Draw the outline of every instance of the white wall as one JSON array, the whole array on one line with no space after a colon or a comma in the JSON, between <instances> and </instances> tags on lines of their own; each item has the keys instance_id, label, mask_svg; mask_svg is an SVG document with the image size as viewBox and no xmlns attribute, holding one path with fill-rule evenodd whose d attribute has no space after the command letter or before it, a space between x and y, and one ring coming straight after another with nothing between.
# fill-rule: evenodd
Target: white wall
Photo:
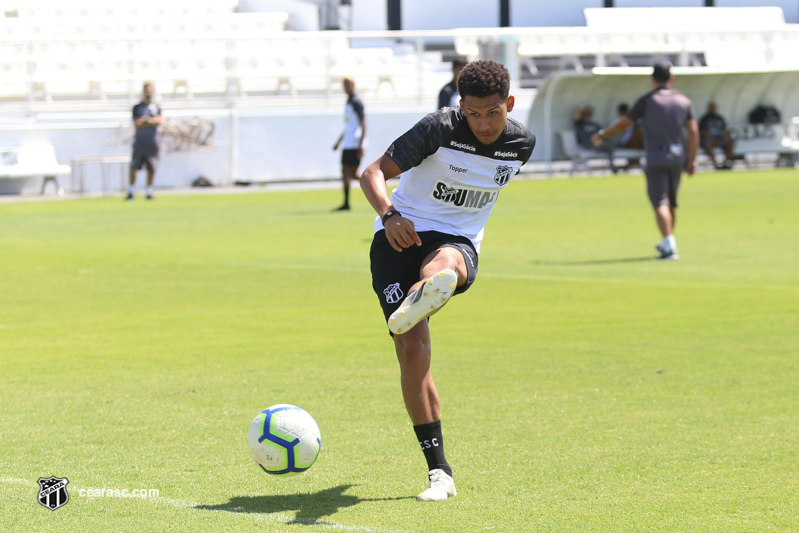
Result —
<instances>
[{"instance_id":1,"label":"white wall","mask_svg":"<svg viewBox=\"0 0 799 533\"><path fill-rule=\"evenodd\" d=\"M770 0L766 1L748 0L715 0L715 7L753 7L774 6L782 8L786 23L799 23L799 0Z\"/></svg>"},{"instance_id":2,"label":"white wall","mask_svg":"<svg viewBox=\"0 0 799 533\"><path fill-rule=\"evenodd\" d=\"M499 0L459 0L455 2L445 2L425 0L402 0L402 28L408 30L427 30L448 29L464 27L499 27Z\"/></svg>"},{"instance_id":3,"label":"white wall","mask_svg":"<svg viewBox=\"0 0 799 533\"><path fill-rule=\"evenodd\" d=\"M383 31L388 29L387 18L387 5L386 0L352 0L351 10L353 30L360 31Z\"/></svg>"},{"instance_id":4,"label":"white wall","mask_svg":"<svg viewBox=\"0 0 799 533\"><path fill-rule=\"evenodd\" d=\"M450 29L458 27L493 27L499 25L499 0L454 0L433 2L429 0L402 0L402 29L409 30L436 29ZM560 0L556 2L549 0L510 0L511 25L516 27L535 26L585 26L583 8L600 8L604 6L604 0ZM387 30L386 0L352 0L353 30ZM773 6L782 7L787 23L799 23L799 0L715 0L716 7L752 7ZM615 7L704 7L704 0L614 0Z\"/></svg>"},{"instance_id":5,"label":"white wall","mask_svg":"<svg viewBox=\"0 0 799 533\"><path fill-rule=\"evenodd\" d=\"M268 109L239 109L233 178L230 174L231 154L230 146L231 120L226 110L189 110L181 112L180 116L201 116L215 122L214 140L217 146L201 151L167 154L162 157L155 185L162 188L188 187L197 176L204 176L216 184L229 183L236 179L259 181L274 181L335 178L340 177L340 152L333 152L332 147L342 130L344 100L327 108L298 111L296 107L286 107L282 110ZM105 118L68 123L47 121L18 124L0 124L0 146L47 142L54 144L59 164L70 164L72 157L78 155L130 154L130 145L109 145L118 135L119 122L130 122L122 114L116 114ZM362 168L379 157L391 143L436 106L432 98L422 106L378 106L366 99L367 131L368 142ZM42 178L27 180L0 180L0 194L39 192ZM523 123L527 121L532 100L531 95L517 95L516 106L510 116ZM88 168L86 190L101 191L102 183L98 164ZM111 181L112 189L118 190L120 182L119 168L115 167ZM70 178L66 176L58 178L62 187L70 191ZM143 173L138 180L139 187L145 182ZM48 194L52 194L52 185L48 185ZM167 116L178 116L166 110Z\"/></svg>"},{"instance_id":6,"label":"white wall","mask_svg":"<svg viewBox=\"0 0 799 533\"><path fill-rule=\"evenodd\" d=\"M582 10L586 8L600 8L604 6L604 0L561 0L557 3L557 7L553 6L552 0L510 0L510 7L511 25L515 27L536 26L585 26L585 20Z\"/></svg>"},{"instance_id":7,"label":"white wall","mask_svg":"<svg viewBox=\"0 0 799 533\"><path fill-rule=\"evenodd\" d=\"M705 5L704 0L614 0L614 7L704 7Z\"/></svg>"}]
</instances>

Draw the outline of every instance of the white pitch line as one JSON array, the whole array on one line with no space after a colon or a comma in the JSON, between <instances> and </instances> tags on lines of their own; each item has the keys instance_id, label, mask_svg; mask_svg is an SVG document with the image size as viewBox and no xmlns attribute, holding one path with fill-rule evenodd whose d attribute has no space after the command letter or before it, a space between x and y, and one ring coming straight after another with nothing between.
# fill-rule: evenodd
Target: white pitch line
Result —
<instances>
[{"instance_id":1,"label":"white pitch line","mask_svg":"<svg viewBox=\"0 0 799 533\"><path fill-rule=\"evenodd\" d=\"M309 525L315 525L335 530L380 533L412 533L407 531L389 529L378 527L350 525L315 520L308 518L297 519L290 513L283 512L269 513L260 513L230 510L232 511L221 511L230 515L240 515L255 520L276 523L280 523L284 525L293 523ZM177 508L200 508L202 504L182 500L160 497L154 498L135 498ZM36 483L25 479L10 477L0 477L0 484L27 485L32 486Z\"/></svg>"}]
</instances>

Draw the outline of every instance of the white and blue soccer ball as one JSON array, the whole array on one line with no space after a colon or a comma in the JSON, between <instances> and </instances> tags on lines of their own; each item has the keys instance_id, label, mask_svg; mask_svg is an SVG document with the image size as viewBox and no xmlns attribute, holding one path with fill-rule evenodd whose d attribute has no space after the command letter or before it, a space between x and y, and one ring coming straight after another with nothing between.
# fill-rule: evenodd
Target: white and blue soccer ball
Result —
<instances>
[{"instance_id":1,"label":"white and blue soccer ball","mask_svg":"<svg viewBox=\"0 0 799 533\"><path fill-rule=\"evenodd\" d=\"M251 457L266 473L281 476L292 476L308 470L317 459L321 448L321 437L319 428L314 419L304 409L288 404L278 404L265 409L254 418L248 433L248 446Z\"/></svg>"}]
</instances>

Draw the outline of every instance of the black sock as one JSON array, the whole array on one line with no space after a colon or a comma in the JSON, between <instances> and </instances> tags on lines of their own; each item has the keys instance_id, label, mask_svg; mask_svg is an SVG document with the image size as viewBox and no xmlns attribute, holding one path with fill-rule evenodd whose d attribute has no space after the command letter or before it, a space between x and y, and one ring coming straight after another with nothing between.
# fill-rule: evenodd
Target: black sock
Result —
<instances>
[{"instance_id":1,"label":"black sock","mask_svg":"<svg viewBox=\"0 0 799 533\"><path fill-rule=\"evenodd\" d=\"M428 470L441 469L452 477L452 470L445 457L441 424L440 420L434 422L413 426L415 432L428 464Z\"/></svg>"}]
</instances>

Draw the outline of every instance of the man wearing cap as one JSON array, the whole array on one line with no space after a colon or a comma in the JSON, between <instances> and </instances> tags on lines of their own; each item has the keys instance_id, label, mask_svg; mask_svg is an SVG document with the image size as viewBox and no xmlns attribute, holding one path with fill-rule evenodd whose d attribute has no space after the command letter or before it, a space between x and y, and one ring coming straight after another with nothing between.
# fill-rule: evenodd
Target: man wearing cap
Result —
<instances>
[{"instance_id":1,"label":"man wearing cap","mask_svg":"<svg viewBox=\"0 0 799 533\"><path fill-rule=\"evenodd\" d=\"M593 135L592 142L599 147L607 138L620 134L641 120L644 133L644 146L646 154L646 174L648 196L655 212L657 224L664 239L655 246L660 259L679 259L674 233L676 219L677 195L683 169L691 176L695 170L699 136L698 127L692 103L686 96L672 88L674 77L670 74L671 64L664 62L654 64L652 76L653 90L639 98L630 110L611 125ZM687 131L687 148L684 132Z\"/></svg>"}]
</instances>

